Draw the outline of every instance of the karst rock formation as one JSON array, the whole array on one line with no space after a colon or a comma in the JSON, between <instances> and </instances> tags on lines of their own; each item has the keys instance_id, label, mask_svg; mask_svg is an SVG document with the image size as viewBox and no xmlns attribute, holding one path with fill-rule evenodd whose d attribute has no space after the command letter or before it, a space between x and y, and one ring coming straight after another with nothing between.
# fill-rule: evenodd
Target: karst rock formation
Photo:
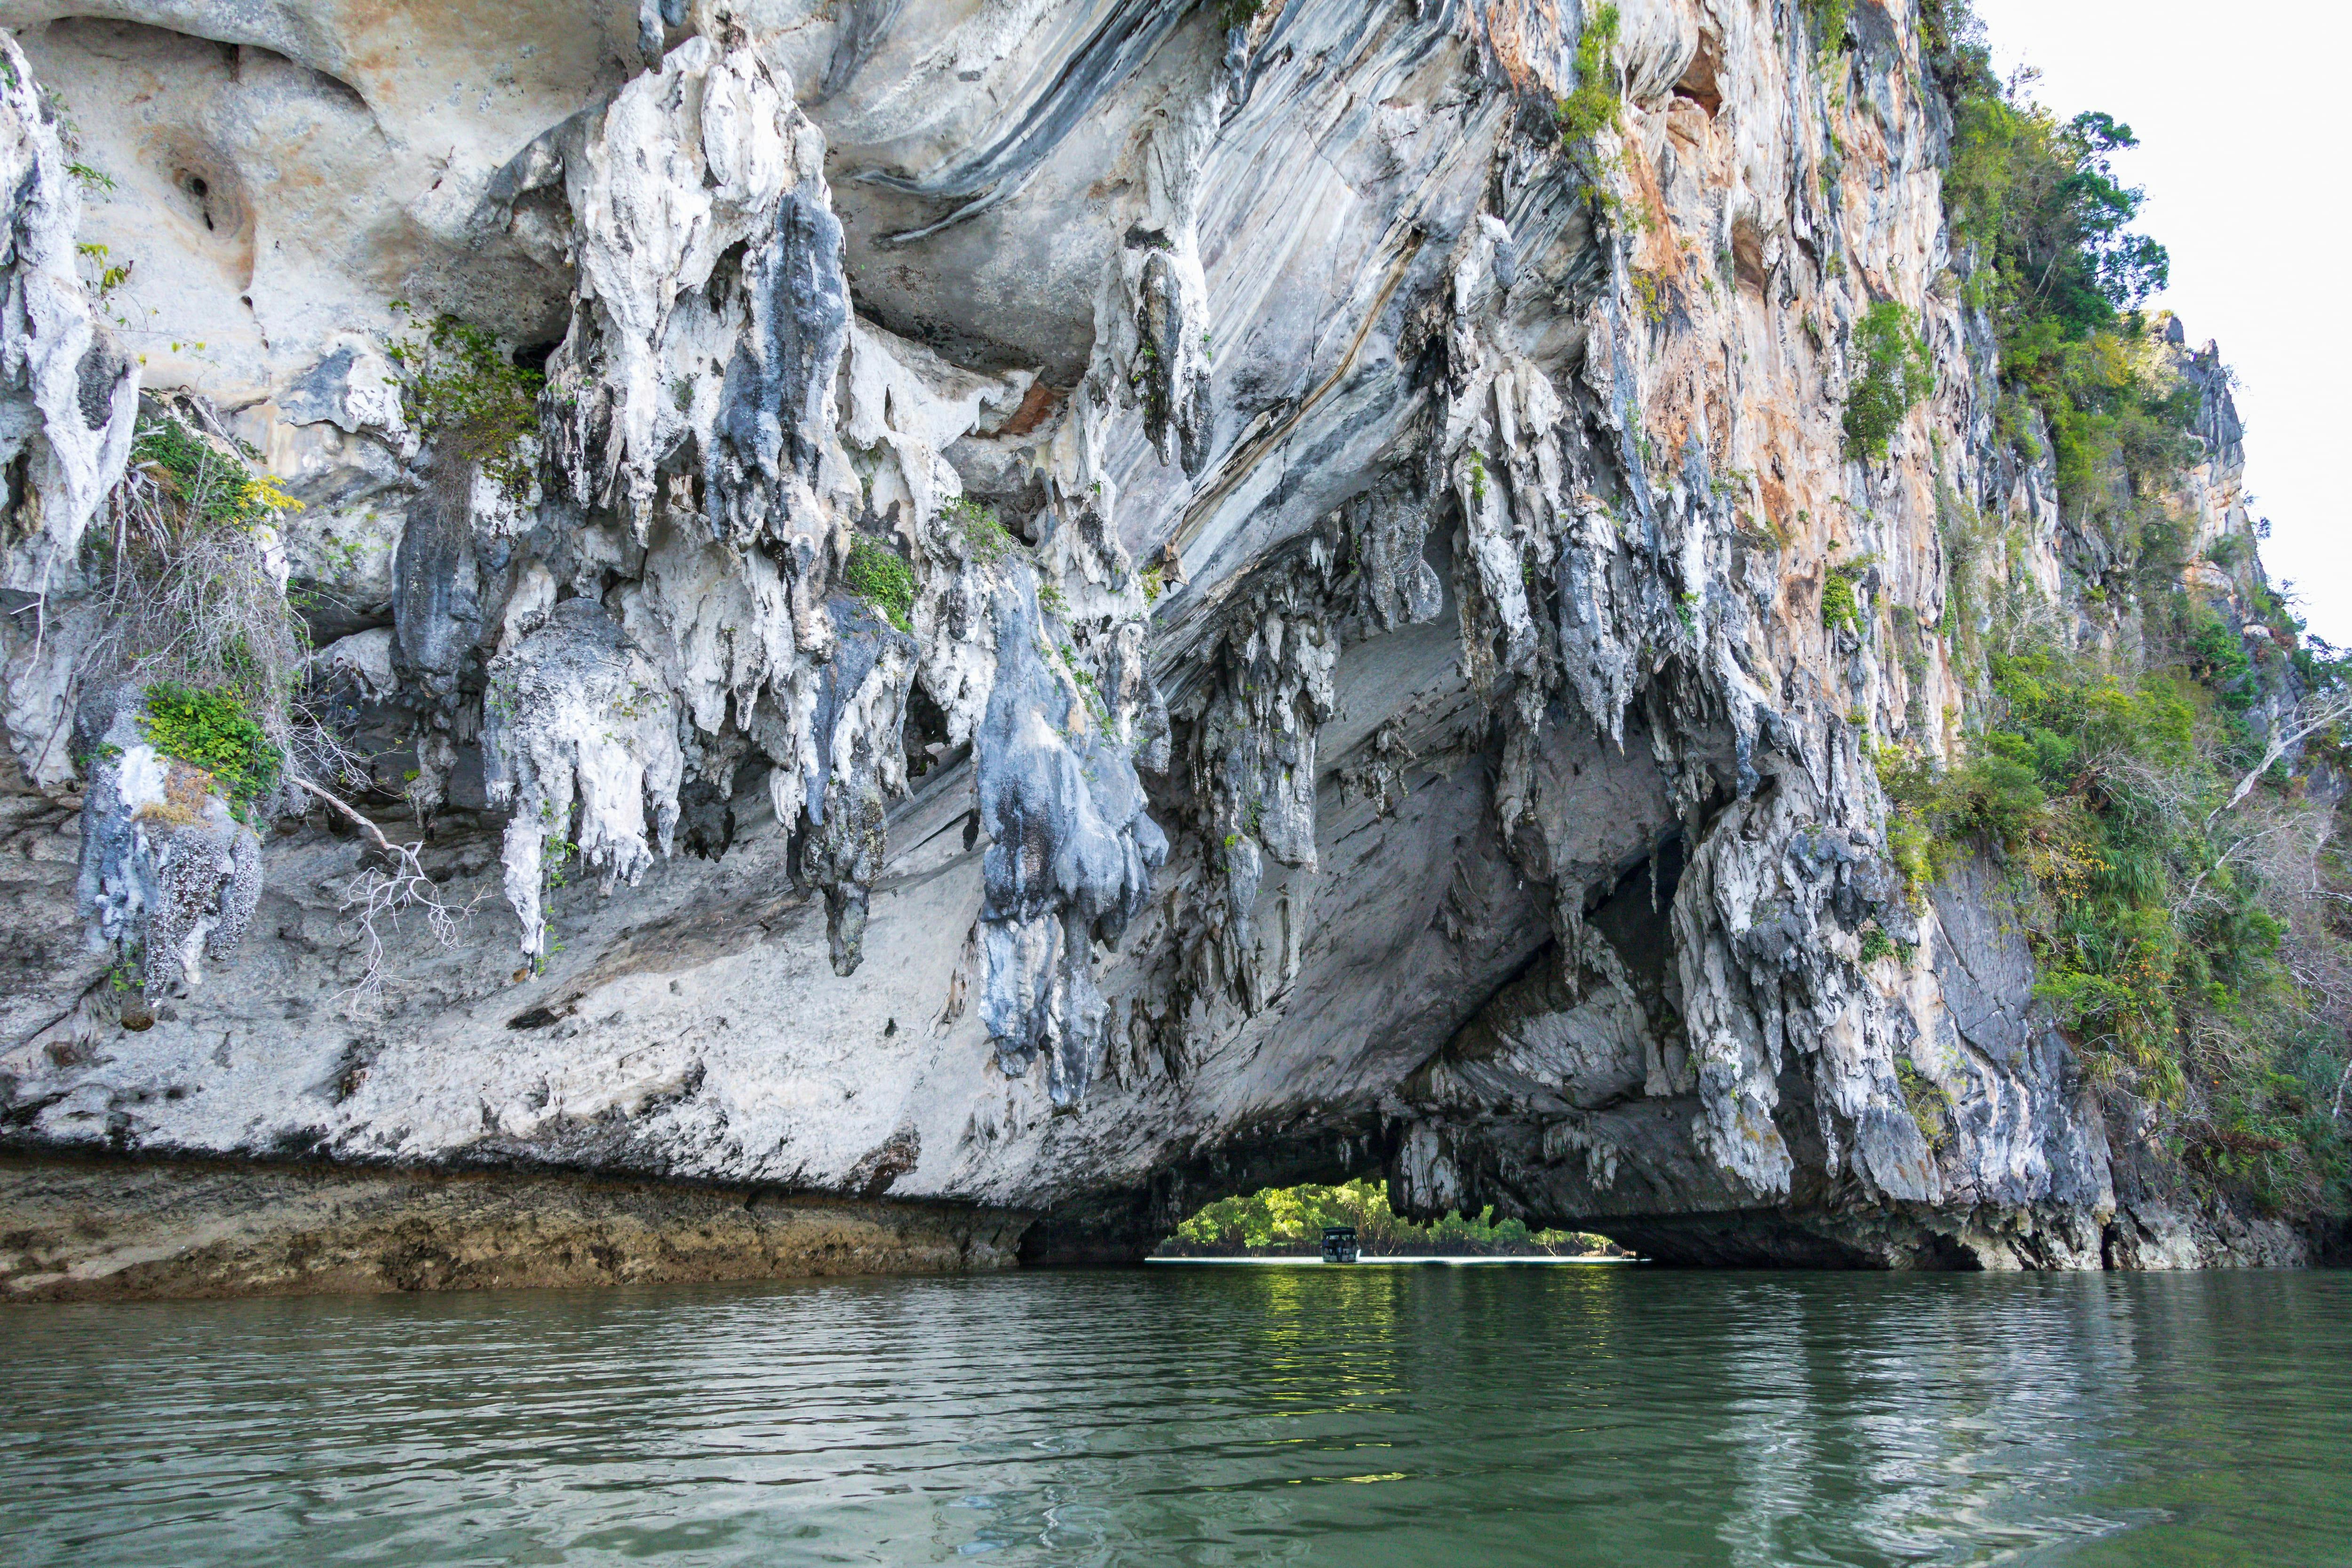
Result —
<instances>
[{"instance_id":1,"label":"karst rock formation","mask_svg":"<svg viewBox=\"0 0 2352 1568\"><path fill-rule=\"evenodd\" d=\"M1952 755L1968 697L1950 663L1948 516L1965 503L2022 542L1994 567L2062 597L2083 579L2051 471L1997 437L1993 347L1938 196L1951 123L1909 5L1855 0L1832 68L1792 0L1620 0L1608 19L1580 0L561 0L468 7L331 0L5 0L0 453L6 460L0 1099L13 1289L58 1294L670 1277L1137 1258L1203 1200L1270 1183L1385 1173L1401 1211L1477 1210L1601 1232L1662 1260L1879 1267L2095 1268L2305 1260L2293 1225L2171 1196L2049 1016L1987 860L1913 888L1890 857L1875 747ZM446 942L416 910L385 928L378 994L346 895L377 847L322 800L183 801L124 689L94 682L109 489L135 469L133 426L168 406L243 452L290 498L268 543L313 646L306 668L378 786L359 802L463 917ZM447 315L543 378L528 430L496 451L403 396L417 323ZM1935 384L1875 458L1842 428L1861 315L1884 300L1915 311ZM2247 533L2235 414L2218 357L2179 345L2205 453L2184 496L2201 542ZM1612 120L1572 142L1560 127L1584 53L1614 85Z\"/></svg>"}]
</instances>

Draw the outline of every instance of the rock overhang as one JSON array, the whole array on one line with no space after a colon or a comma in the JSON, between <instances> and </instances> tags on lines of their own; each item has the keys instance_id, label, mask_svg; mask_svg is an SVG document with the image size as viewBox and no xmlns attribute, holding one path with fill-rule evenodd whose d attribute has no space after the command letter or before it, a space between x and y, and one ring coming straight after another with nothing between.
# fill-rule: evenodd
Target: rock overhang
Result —
<instances>
[{"instance_id":1,"label":"rock overhang","mask_svg":"<svg viewBox=\"0 0 2352 1568\"><path fill-rule=\"evenodd\" d=\"M1644 226L1580 195L1544 121L1574 50L1576 21L1502 7L1283 5L1226 37L1204 9L1103 1L1048 7L1025 29L982 7L926 32L848 9L708 5L654 12L660 60L640 59L641 14L610 6L499 95L468 99L442 184L411 192L428 51L386 65L382 18L337 6L284 7L228 40L341 80L395 147L351 243L404 234L334 284L373 320L419 269L450 275L436 300L530 337L550 289L573 319L551 368L563 391L622 411L550 428L570 500L436 555L418 510L391 521L405 549L505 604L456 638L432 698L464 728L468 660L520 658L551 609L601 602L693 721L686 753L597 796L632 868L689 784L733 814L717 864L656 863L635 891L553 910L545 974L507 986L505 955L423 955L414 1034L337 1022L337 1043L288 1037L318 935L257 952L257 993L213 1013L216 1061L170 1037L28 1113L34 1136L67 1142L122 1126L151 1148L243 1148L292 1136L337 1157L563 1162L838 1188L1129 1215L1100 1234L1263 1173L1389 1171L1408 1207L1486 1199L1540 1221L1904 1208L1917 1236L1941 1203L2098 1205L2106 1152L2063 1095L2063 1047L1979 1051L1968 1027L1939 1035L1949 984L1892 988L1858 969L1858 931L1922 931L1883 873L1875 793L1849 717L1863 701L1898 716L1937 683L1816 625L1801 586L1837 506L1887 557L1867 591L1936 605L1933 477L1916 447L1853 491L1818 321L1851 315L1861 287L1918 297L1951 355L1967 322L1926 293L1939 241L1925 180L1940 124L1901 77L1902 29L1871 42L1851 162L1905 194L1881 209L1844 207L1788 126L1831 110L1752 6L1626 6L1622 160ZM625 343L543 229L593 239L611 184L586 175L600 116L638 112L765 218L698 90L773 77L808 213L840 218L838 385L821 333L768 335L748 403L711 370L630 390L614 365L702 342L659 314L686 272L716 320L738 306L723 259L628 281L661 303ZM923 562L909 663L846 698L825 552L861 531ZM1923 1054L1972 1100L2032 1108L1939 1154L1913 1126L1897 1067ZM266 369L284 414L345 344L293 329L229 367L150 366L238 396ZM953 491L995 500L1026 546L1006 581L935 514ZM187 72L192 124L285 74L259 55ZM814 219L743 310L808 299L833 240ZM892 747L919 691L967 757L917 781ZM471 739L419 732L419 771L456 778ZM688 500L674 454L736 442ZM332 925L294 884L279 899L278 931ZM194 12L166 4L121 13L194 37ZM233 234L284 220L251 180ZM1978 416L1959 396L1936 408L1968 451ZM723 550L692 532L741 489ZM58 60L87 43L79 23L46 32ZM304 842L289 868L330 864L334 846Z\"/></svg>"}]
</instances>

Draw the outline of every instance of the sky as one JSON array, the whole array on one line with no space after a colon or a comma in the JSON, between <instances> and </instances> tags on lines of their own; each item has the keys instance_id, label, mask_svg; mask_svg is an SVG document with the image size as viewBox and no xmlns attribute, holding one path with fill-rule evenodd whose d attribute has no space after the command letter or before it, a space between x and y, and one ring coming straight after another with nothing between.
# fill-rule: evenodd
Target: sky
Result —
<instances>
[{"instance_id":1,"label":"sky","mask_svg":"<svg viewBox=\"0 0 2352 1568\"><path fill-rule=\"evenodd\" d=\"M2288 583L2310 629L2339 646L2352 646L2352 316L2334 293L2352 255L2352 116L2339 68L2352 54L2352 7L2326 0L1972 0L2002 74L2022 63L2042 71L2034 95L2063 116L2101 109L2130 125L2141 146L2116 157L2116 173L2147 195L2138 225L2170 251L2170 284L2153 304L2175 311L2193 346L2214 339L2237 375L2252 511L2273 525L2262 552L2273 584Z\"/></svg>"}]
</instances>

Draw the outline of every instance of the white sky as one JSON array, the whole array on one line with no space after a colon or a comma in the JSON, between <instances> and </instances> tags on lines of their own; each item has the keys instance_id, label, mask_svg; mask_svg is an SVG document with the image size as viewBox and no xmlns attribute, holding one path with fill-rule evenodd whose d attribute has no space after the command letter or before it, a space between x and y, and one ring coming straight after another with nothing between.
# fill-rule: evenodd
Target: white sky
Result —
<instances>
[{"instance_id":1,"label":"white sky","mask_svg":"<svg viewBox=\"0 0 2352 1568\"><path fill-rule=\"evenodd\" d=\"M2346 499L2352 473L2352 317L2335 296L2352 247L2347 173L2352 148L2342 62L2352 56L2352 7L2325 0L1974 0L2002 74L2021 62L2042 70L2035 96L2063 116L2097 108L2129 124L2142 145L2116 159L2118 174L2147 193L2139 225L2170 251L2170 287L2155 303L2177 312L2193 346L2213 338L2237 374L2252 512L2274 525L2263 553L2273 583L2291 583L2310 628L2339 646L2352 645L2352 528Z\"/></svg>"}]
</instances>

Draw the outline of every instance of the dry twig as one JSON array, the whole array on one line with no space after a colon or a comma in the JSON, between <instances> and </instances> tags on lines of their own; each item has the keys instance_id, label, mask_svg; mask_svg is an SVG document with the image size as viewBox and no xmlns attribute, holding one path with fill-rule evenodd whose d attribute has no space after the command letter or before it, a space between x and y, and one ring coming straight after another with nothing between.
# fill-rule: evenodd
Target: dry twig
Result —
<instances>
[{"instance_id":1,"label":"dry twig","mask_svg":"<svg viewBox=\"0 0 2352 1568\"><path fill-rule=\"evenodd\" d=\"M391 865L366 865L347 885L340 909L361 941L363 962L362 977L342 994L355 1004L372 1005L382 1001L385 939L380 922L397 930L403 912L421 912L434 939L444 948L456 949L467 922L485 894L478 891L462 906L448 902L421 865L422 839L401 846L391 841L370 817L312 781L296 774L289 782L346 817L364 833Z\"/></svg>"}]
</instances>

